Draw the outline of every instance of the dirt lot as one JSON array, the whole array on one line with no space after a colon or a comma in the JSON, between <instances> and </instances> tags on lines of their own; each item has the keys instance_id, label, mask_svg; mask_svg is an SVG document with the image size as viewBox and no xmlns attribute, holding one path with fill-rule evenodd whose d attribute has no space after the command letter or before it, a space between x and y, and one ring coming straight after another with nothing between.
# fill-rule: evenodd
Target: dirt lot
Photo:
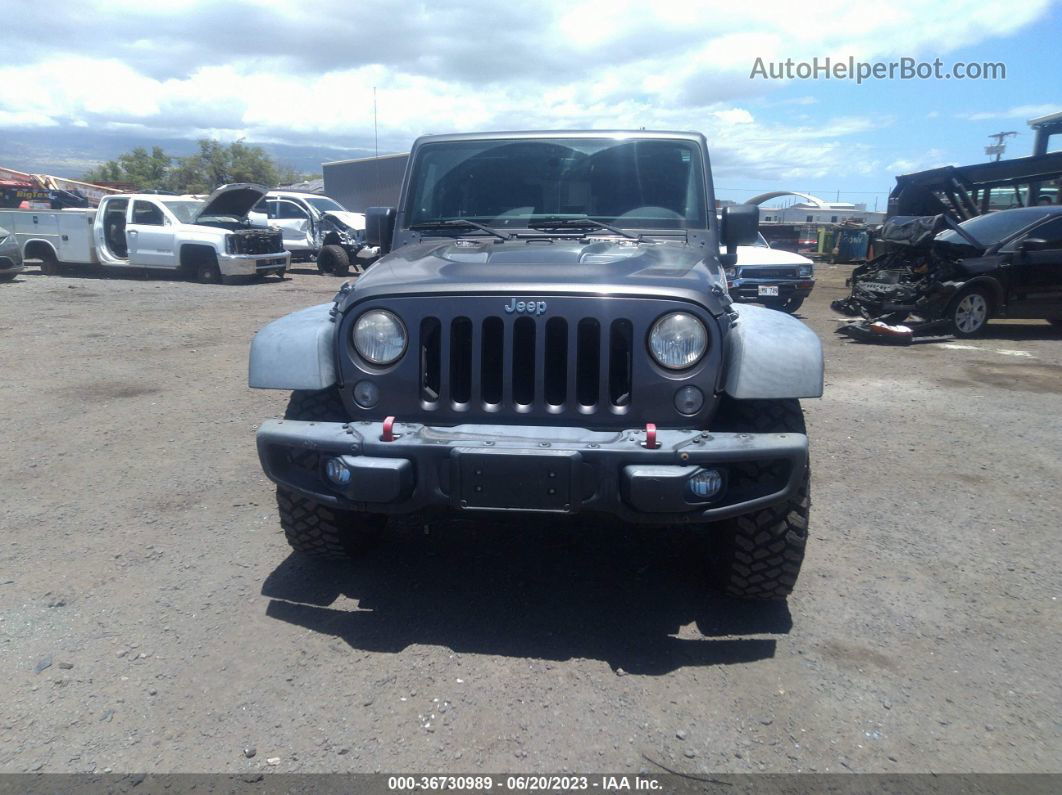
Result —
<instances>
[{"instance_id":1,"label":"dirt lot","mask_svg":"<svg viewBox=\"0 0 1062 795\"><path fill-rule=\"evenodd\" d=\"M0 672L0 771L657 771L656 763L691 771L1062 771L1062 575L1062 335L1044 324L1001 325L976 342L888 350L841 341L828 302L842 291L843 270L826 268L804 315L825 341L827 396L805 403L813 442L812 542L798 590L786 605L747 607L706 592L688 532L562 522L405 524L388 542L352 566L322 566L290 556L253 446L256 424L283 411L287 395L245 388L248 340L267 320L332 297L340 282L303 270L287 281L212 287L159 279L43 277L33 268L0 289L0 395L7 419L0 428Z\"/></svg>"}]
</instances>

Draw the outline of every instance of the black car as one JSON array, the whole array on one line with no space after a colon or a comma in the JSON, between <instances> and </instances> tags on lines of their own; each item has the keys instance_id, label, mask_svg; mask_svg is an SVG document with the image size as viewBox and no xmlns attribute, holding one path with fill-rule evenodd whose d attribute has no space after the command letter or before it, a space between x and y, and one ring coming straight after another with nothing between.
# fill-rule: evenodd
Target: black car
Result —
<instances>
[{"instance_id":1,"label":"black car","mask_svg":"<svg viewBox=\"0 0 1062 795\"><path fill-rule=\"evenodd\" d=\"M850 297L833 305L839 310L888 323L899 323L914 315L919 320L944 324L960 338L979 334L991 318L1045 319L1056 325L1062 324L1062 206L1039 206L1001 211L976 217L958 224L945 216L892 218L883 228L882 237L888 252L853 271Z\"/></svg>"}]
</instances>

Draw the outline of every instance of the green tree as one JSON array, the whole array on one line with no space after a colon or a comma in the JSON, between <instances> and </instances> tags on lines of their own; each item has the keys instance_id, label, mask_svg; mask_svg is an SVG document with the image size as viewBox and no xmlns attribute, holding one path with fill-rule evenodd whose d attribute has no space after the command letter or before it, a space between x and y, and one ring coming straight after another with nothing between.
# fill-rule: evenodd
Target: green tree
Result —
<instances>
[{"instance_id":1,"label":"green tree","mask_svg":"<svg viewBox=\"0 0 1062 795\"><path fill-rule=\"evenodd\" d=\"M227 144L213 140L203 139L198 142L199 152L181 159L171 173L169 182L172 190L191 193L206 193L224 184L239 182L251 182L271 187L279 183L280 171L271 157L260 147L237 141Z\"/></svg>"},{"instance_id":2,"label":"green tree","mask_svg":"<svg viewBox=\"0 0 1062 795\"><path fill-rule=\"evenodd\" d=\"M173 158L165 154L161 148L156 146L149 153L145 147L136 147L131 151L121 155L115 160L108 161L85 174L83 179L88 182L117 182L130 184L139 190L154 189L161 189L166 186Z\"/></svg>"},{"instance_id":3,"label":"green tree","mask_svg":"<svg viewBox=\"0 0 1062 795\"><path fill-rule=\"evenodd\" d=\"M149 155L145 148L139 147L86 173L83 178L87 181L128 183L138 189L164 189L179 193L209 193L220 185L238 182L251 182L271 187L298 181L305 176L288 167L278 165L260 146L249 145L240 140L228 144L211 139L200 139L197 153L184 157L174 158L166 155L160 147L154 147Z\"/></svg>"}]
</instances>

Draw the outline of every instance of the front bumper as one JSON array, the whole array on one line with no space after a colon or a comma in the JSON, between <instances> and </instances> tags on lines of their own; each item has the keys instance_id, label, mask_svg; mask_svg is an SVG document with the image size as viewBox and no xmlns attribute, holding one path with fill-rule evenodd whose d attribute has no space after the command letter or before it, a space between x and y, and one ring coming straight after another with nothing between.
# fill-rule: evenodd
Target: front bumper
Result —
<instances>
[{"instance_id":1,"label":"front bumper","mask_svg":"<svg viewBox=\"0 0 1062 795\"><path fill-rule=\"evenodd\" d=\"M809 296L814 288L815 282L813 278L756 278L743 276L728 281L728 291L733 300L744 302L783 301L793 298L805 298ZM760 296L759 291L759 286L772 286L778 288L778 296Z\"/></svg>"},{"instance_id":2,"label":"front bumper","mask_svg":"<svg viewBox=\"0 0 1062 795\"><path fill-rule=\"evenodd\" d=\"M290 252L285 252L256 255L222 255L218 257L219 268L223 276L252 276L258 273L277 271L289 268L291 257Z\"/></svg>"},{"instance_id":3,"label":"front bumper","mask_svg":"<svg viewBox=\"0 0 1062 795\"><path fill-rule=\"evenodd\" d=\"M628 521L669 523L713 521L749 512L788 499L801 485L808 454L807 436L800 434L754 434L712 433L693 430L659 430L657 449L646 449L644 430L596 431L578 428L494 425L462 425L446 428L396 422L393 441L384 441L382 422L334 423L270 419L261 426L256 436L260 460L266 475L276 483L336 508L384 513L403 513L433 508L564 513L591 512L612 514ZM723 476L724 489L710 501L692 495L687 479L703 468L717 468ZM324 474L327 460L338 456L353 474L348 485L334 486Z\"/></svg>"}]
</instances>

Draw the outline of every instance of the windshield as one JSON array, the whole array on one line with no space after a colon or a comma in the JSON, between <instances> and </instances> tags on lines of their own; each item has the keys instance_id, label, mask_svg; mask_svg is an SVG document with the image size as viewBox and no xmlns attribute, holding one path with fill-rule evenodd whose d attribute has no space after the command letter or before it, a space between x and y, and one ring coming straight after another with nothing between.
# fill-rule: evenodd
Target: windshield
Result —
<instances>
[{"instance_id":1,"label":"windshield","mask_svg":"<svg viewBox=\"0 0 1062 795\"><path fill-rule=\"evenodd\" d=\"M176 218L181 223L193 223L197 214L204 204L204 201L190 200L166 200L161 202Z\"/></svg>"},{"instance_id":2,"label":"windshield","mask_svg":"<svg viewBox=\"0 0 1062 795\"><path fill-rule=\"evenodd\" d=\"M442 220L470 219L497 228L524 228L542 219L589 218L622 227L663 230L707 227L704 193L704 170L696 144L678 140L538 139L443 142L426 144L418 150L409 187L405 222L407 226Z\"/></svg>"},{"instance_id":3,"label":"windshield","mask_svg":"<svg viewBox=\"0 0 1062 795\"><path fill-rule=\"evenodd\" d=\"M969 219L961 223L960 227L985 247L990 247L1008 238L1018 231L1050 214L1050 210L1045 208L1032 207L991 213ZM955 231L948 229L937 235L937 241L959 245L969 245L968 241Z\"/></svg>"},{"instance_id":4,"label":"windshield","mask_svg":"<svg viewBox=\"0 0 1062 795\"><path fill-rule=\"evenodd\" d=\"M344 207L334 200L330 198L321 196L323 197L304 198L304 201L321 213L332 211L345 211Z\"/></svg>"}]
</instances>

